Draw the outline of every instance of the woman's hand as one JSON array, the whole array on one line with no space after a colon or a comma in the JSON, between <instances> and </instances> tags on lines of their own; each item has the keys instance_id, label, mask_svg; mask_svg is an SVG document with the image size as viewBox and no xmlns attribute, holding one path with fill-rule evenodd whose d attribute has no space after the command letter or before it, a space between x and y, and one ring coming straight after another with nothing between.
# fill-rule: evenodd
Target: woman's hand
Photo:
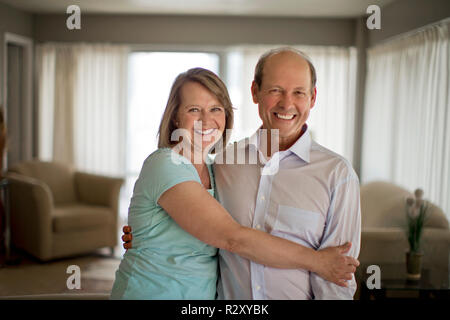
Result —
<instances>
[{"instance_id":1,"label":"woman's hand","mask_svg":"<svg viewBox=\"0 0 450 320\"><path fill-rule=\"evenodd\" d=\"M348 252L351 247L351 243L347 242L346 244L340 246L327 248L317 251L317 260L314 272L324 279L346 288L348 286L347 281L352 279L352 275L360 264L358 260L344 254Z\"/></svg>"}]
</instances>

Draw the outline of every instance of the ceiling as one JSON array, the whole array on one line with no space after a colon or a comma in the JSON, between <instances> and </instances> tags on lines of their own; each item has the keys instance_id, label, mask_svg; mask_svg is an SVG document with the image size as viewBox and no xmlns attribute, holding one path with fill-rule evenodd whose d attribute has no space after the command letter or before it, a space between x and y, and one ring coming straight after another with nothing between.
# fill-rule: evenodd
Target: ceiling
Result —
<instances>
[{"instance_id":1,"label":"ceiling","mask_svg":"<svg viewBox=\"0 0 450 320\"><path fill-rule=\"evenodd\" d=\"M0 2L25 11L35 13L55 13L66 14L67 6L75 4L81 8L81 13L96 14L172 14L195 15L216 15L249 16L294 17L323 17L350 18L364 16L369 5L374 4L382 7L396 0L183 0L58 0L0 0Z\"/></svg>"}]
</instances>

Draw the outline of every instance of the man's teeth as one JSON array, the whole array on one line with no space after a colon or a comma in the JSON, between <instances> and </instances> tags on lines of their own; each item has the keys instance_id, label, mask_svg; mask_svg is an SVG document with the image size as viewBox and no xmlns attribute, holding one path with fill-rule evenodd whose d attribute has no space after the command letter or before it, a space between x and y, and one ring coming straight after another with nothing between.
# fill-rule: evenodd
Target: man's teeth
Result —
<instances>
[{"instance_id":1,"label":"man's teeth","mask_svg":"<svg viewBox=\"0 0 450 320\"><path fill-rule=\"evenodd\" d=\"M286 120L290 120L293 119L294 115L293 114L287 115L289 114L283 115L284 114L275 113L278 118Z\"/></svg>"},{"instance_id":2,"label":"man's teeth","mask_svg":"<svg viewBox=\"0 0 450 320\"><path fill-rule=\"evenodd\" d=\"M210 128L212 129L202 130L196 130L194 131L198 134L204 135L208 135L214 132L217 129Z\"/></svg>"}]
</instances>

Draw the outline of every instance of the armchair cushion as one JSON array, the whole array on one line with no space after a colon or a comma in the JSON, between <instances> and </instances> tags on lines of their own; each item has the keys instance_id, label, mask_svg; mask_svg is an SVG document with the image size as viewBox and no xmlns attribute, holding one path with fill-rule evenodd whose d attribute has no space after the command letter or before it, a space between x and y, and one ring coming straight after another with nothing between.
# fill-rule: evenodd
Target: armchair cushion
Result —
<instances>
[{"instance_id":1,"label":"armchair cushion","mask_svg":"<svg viewBox=\"0 0 450 320\"><path fill-rule=\"evenodd\" d=\"M74 170L66 165L64 164L53 162L44 162L36 160L18 164L9 169L9 171L13 172L42 181L49 187L53 196L54 205L58 205L76 202L76 197L74 181Z\"/></svg>"},{"instance_id":2,"label":"armchair cushion","mask_svg":"<svg viewBox=\"0 0 450 320\"><path fill-rule=\"evenodd\" d=\"M113 223L113 213L110 209L103 207L74 204L72 205L61 206L54 209L53 214L53 232L60 233L93 228L103 225L108 225Z\"/></svg>"},{"instance_id":3,"label":"armchair cushion","mask_svg":"<svg viewBox=\"0 0 450 320\"><path fill-rule=\"evenodd\" d=\"M117 205L117 197L120 191L121 186L125 180L121 178L110 177L80 172L74 172L75 189L78 197L78 201L86 204L102 206L113 208Z\"/></svg>"}]
</instances>

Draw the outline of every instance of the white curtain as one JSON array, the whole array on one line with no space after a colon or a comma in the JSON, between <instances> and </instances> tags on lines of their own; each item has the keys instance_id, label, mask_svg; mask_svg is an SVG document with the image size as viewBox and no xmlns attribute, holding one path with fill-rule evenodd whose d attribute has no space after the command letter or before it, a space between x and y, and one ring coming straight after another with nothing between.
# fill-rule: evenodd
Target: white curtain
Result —
<instances>
[{"instance_id":1,"label":"white curtain","mask_svg":"<svg viewBox=\"0 0 450 320\"><path fill-rule=\"evenodd\" d=\"M450 130L449 61L450 57L449 44L449 19L437 24L374 47L368 50L368 64L366 88L362 164L361 178L363 183L378 180L390 181L411 191L418 187L424 188L425 197L439 205L450 219Z\"/></svg>"},{"instance_id":2,"label":"white curtain","mask_svg":"<svg viewBox=\"0 0 450 320\"><path fill-rule=\"evenodd\" d=\"M115 175L123 175L125 171L125 144L127 69L128 48L124 46L115 45L61 44L45 44L37 46L38 86L39 141L39 157L44 160L53 160L73 164L77 169L100 174Z\"/></svg>"},{"instance_id":3,"label":"white curtain","mask_svg":"<svg viewBox=\"0 0 450 320\"><path fill-rule=\"evenodd\" d=\"M315 107L311 110L310 117L307 122L315 140L324 146L342 155L351 162L353 158L354 124L355 102L356 60L356 48L351 48L312 46L296 46L296 48L306 53L311 59L316 69L317 77L317 99ZM226 77L230 95L235 107L235 125L232 140L239 140L252 134L261 124L258 114L257 105L253 104L250 89L254 74L254 69L259 58L264 52L277 46L243 46L229 49Z\"/></svg>"}]
</instances>

